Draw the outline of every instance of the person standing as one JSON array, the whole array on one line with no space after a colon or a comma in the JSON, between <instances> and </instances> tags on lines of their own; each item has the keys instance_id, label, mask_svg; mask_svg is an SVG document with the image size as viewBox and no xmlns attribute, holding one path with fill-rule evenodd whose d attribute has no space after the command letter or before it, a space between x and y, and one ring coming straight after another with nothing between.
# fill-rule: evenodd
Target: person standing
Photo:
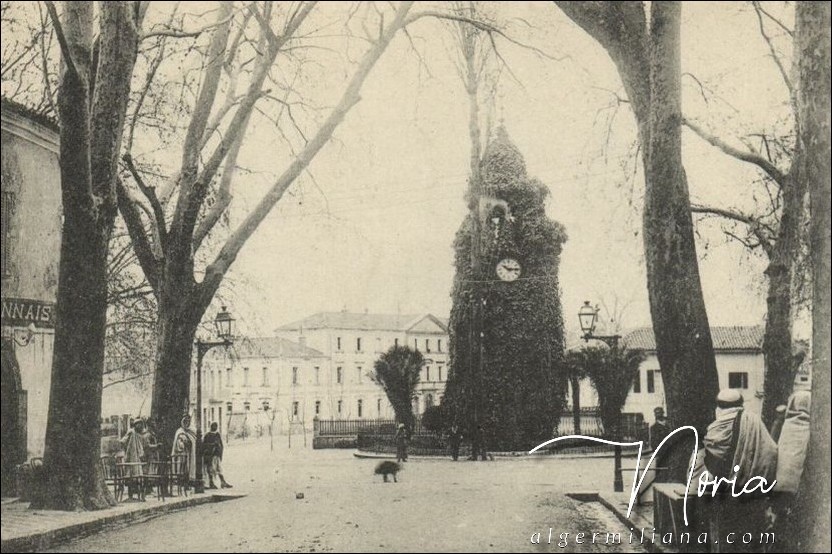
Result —
<instances>
[{"instance_id":1,"label":"person standing","mask_svg":"<svg viewBox=\"0 0 832 554\"><path fill-rule=\"evenodd\" d=\"M214 421L211 425L210 430L205 436L203 440L203 453L205 466L209 481L208 489L217 489L215 482L218 477L221 488L232 488L232 485L228 484L224 478L222 469L223 443L220 433L218 431L218 424Z\"/></svg>"},{"instance_id":2,"label":"person standing","mask_svg":"<svg viewBox=\"0 0 832 554\"><path fill-rule=\"evenodd\" d=\"M705 468L712 478L736 479L735 490L742 490L751 478L763 478L768 483L772 483L776 478L777 447L759 416L744 409L744 399L737 389L725 389L718 394L714 421L708 426L704 441L705 452L704 461ZM732 496L730 485L724 485L711 496L713 505L710 514L710 535L716 542L714 548L721 552L733 552L749 550L750 545L730 544L724 542L728 534L748 531L763 532L767 529L765 510L766 497L758 491L736 498Z\"/></svg>"},{"instance_id":3,"label":"person standing","mask_svg":"<svg viewBox=\"0 0 832 554\"><path fill-rule=\"evenodd\" d=\"M125 454L124 460L128 464L124 476L127 480L128 488L128 499L132 499L134 492L140 500L143 497L141 489L143 470L142 465L145 460L144 442L142 435L145 426L140 418L133 421L131 428L120 441Z\"/></svg>"},{"instance_id":4,"label":"person standing","mask_svg":"<svg viewBox=\"0 0 832 554\"><path fill-rule=\"evenodd\" d=\"M397 462L407 462L407 457L408 435L405 425L403 423L399 423L395 437L397 452Z\"/></svg>"},{"instance_id":5,"label":"person standing","mask_svg":"<svg viewBox=\"0 0 832 554\"><path fill-rule=\"evenodd\" d=\"M190 415L186 415L182 418L180 427L175 433L173 440L172 455L185 455L189 479L193 483L196 479L196 434L190 429L191 419Z\"/></svg>"},{"instance_id":6,"label":"person standing","mask_svg":"<svg viewBox=\"0 0 832 554\"><path fill-rule=\"evenodd\" d=\"M665 416L664 408L657 406L654 410L655 420L654 424L649 427L649 435L651 450L655 453L664 439L671 433L670 425ZM654 461L653 468L667 468L667 453L670 447L666 446L660 450ZM666 482L666 469L657 469L656 473L655 482Z\"/></svg>"},{"instance_id":7,"label":"person standing","mask_svg":"<svg viewBox=\"0 0 832 554\"><path fill-rule=\"evenodd\" d=\"M451 453L453 461L458 461L460 446L462 437L458 425L454 422L450 428L448 436L451 449Z\"/></svg>"},{"instance_id":8,"label":"person standing","mask_svg":"<svg viewBox=\"0 0 832 554\"><path fill-rule=\"evenodd\" d=\"M799 544L799 532L797 523L800 487L800 483L809 446L810 430L811 396L810 391L797 391L791 395L785 407L783 421L778 443L778 458L776 476L777 480L774 490L774 527L777 539L783 546L783 551L797 551Z\"/></svg>"}]
</instances>

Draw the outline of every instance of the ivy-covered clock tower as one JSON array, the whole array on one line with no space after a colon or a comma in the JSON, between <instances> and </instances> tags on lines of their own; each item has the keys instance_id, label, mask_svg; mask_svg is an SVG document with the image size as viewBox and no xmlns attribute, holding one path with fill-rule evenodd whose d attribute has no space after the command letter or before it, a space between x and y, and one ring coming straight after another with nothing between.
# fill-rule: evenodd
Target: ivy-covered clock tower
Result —
<instances>
[{"instance_id":1,"label":"ivy-covered clock tower","mask_svg":"<svg viewBox=\"0 0 832 554\"><path fill-rule=\"evenodd\" d=\"M456 268L450 324L450 368L445 398L448 411L470 437L479 434L488 450L527 450L552 437L565 402L566 374L563 359L564 350L563 323L558 280L559 259L566 236L563 226L545 216L545 203L550 191L544 184L528 175L523 157L509 138L504 127L500 125L486 146L481 164L482 179L478 215L480 222L479 263L471 264L473 213L469 213L458 232L454 243ZM479 312L472 308L476 299L482 300ZM475 334L479 328L482 334L478 344Z\"/></svg>"}]
</instances>

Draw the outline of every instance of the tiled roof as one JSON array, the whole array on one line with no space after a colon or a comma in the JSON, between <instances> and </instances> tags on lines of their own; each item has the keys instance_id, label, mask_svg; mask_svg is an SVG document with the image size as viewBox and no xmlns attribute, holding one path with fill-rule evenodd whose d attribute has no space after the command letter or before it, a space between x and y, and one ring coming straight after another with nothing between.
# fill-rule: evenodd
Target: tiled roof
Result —
<instances>
[{"instance_id":1,"label":"tiled roof","mask_svg":"<svg viewBox=\"0 0 832 554\"><path fill-rule=\"evenodd\" d=\"M317 350L283 338L277 337L252 337L241 340L234 344L233 349L233 356L240 358L252 358L256 357L273 358L306 358L325 357L323 353Z\"/></svg>"},{"instance_id":2,"label":"tiled roof","mask_svg":"<svg viewBox=\"0 0 832 554\"><path fill-rule=\"evenodd\" d=\"M764 331L763 326L716 326L711 328L711 333L714 349L718 351L731 350L761 350ZM638 328L624 335L622 341L628 348L652 351L656 350L655 339L652 327Z\"/></svg>"},{"instance_id":3,"label":"tiled roof","mask_svg":"<svg viewBox=\"0 0 832 554\"><path fill-rule=\"evenodd\" d=\"M300 320L278 327L279 331L326 329L377 330L383 330L406 331L418 322L426 317L431 317L447 329L447 321L428 314L388 314L356 313L340 311L342 312L320 312Z\"/></svg>"}]
</instances>

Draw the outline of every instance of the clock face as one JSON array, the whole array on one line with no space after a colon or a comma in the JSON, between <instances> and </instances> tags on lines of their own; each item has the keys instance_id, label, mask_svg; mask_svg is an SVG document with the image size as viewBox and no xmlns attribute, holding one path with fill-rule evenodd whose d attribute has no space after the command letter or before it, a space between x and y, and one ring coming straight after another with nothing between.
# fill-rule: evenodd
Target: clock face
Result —
<instances>
[{"instance_id":1,"label":"clock face","mask_svg":"<svg viewBox=\"0 0 832 554\"><path fill-rule=\"evenodd\" d=\"M497 263L496 270L497 275L501 280L509 282L514 281L520 277L521 271L521 266L517 260L510 258L506 258Z\"/></svg>"}]
</instances>

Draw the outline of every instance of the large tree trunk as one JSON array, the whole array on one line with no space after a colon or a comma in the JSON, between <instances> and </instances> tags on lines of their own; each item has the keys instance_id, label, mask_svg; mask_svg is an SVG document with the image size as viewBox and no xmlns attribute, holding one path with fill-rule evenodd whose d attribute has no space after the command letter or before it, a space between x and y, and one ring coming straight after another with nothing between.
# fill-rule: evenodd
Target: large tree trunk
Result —
<instances>
[{"instance_id":1,"label":"large tree trunk","mask_svg":"<svg viewBox=\"0 0 832 554\"><path fill-rule=\"evenodd\" d=\"M63 72L58 104L61 125L60 166L64 222L62 232L55 330L43 476L36 476L43 486L34 491L32 507L65 510L100 509L113 504L113 499L103 482L99 464L100 450L100 422L107 302L107 253L116 212L115 191L116 167L138 38L138 14L133 4L112 3L102 6L98 18L100 41L93 55L94 11L89 2L66 2L62 26L58 23L54 7L48 6L61 41Z\"/></svg>"},{"instance_id":2,"label":"large tree trunk","mask_svg":"<svg viewBox=\"0 0 832 554\"><path fill-rule=\"evenodd\" d=\"M687 182L681 158L680 27L681 4L677 2L652 2L649 35L643 2L555 2L561 9L605 48L617 67L635 115L641 141L646 183L643 223L649 299L658 357L667 399L669 416L675 426L694 425L701 434L712 419L718 385L718 379L709 326L699 275ZM673 465L679 474L687 462L680 457ZM690 394L691 387L696 387L698 394Z\"/></svg>"},{"instance_id":3,"label":"large tree trunk","mask_svg":"<svg viewBox=\"0 0 832 554\"><path fill-rule=\"evenodd\" d=\"M702 435L713 418L713 405L718 389L718 380L708 320L703 298L694 239L687 181L681 158L681 89L680 32L681 2L656 2L651 5L650 76L652 98L649 123L650 143L646 146L647 156L645 203L643 220L648 289L653 327L670 418L675 426L694 425ZM691 386L696 386L697 394L690 394Z\"/></svg>"},{"instance_id":4,"label":"large tree trunk","mask_svg":"<svg viewBox=\"0 0 832 554\"><path fill-rule=\"evenodd\" d=\"M829 518L830 510L830 412L830 356L832 352L830 341L830 260L832 256L830 249L830 171L830 63L830 2L798 2L796 10L795 51L799 57L798 116L798 148L802 149L800 172L809 188L811 221L810 225L813 293L812 390L812 406L809 450L800 489L798 542L801 550L812 552L830 552Z\"/></svg>"},{"instance_id":5,"label":"large tree trunk","mask_svg":"<svg viewBox=\"0 0 832 554\"><path fill-rule=\"evenodd\" d=\"M41 497L33 499L33 508L68 510L101 509L115 503L104 485L99 470L102 378L107 301L106 264L110 227L90 219L86 211L65 197L58 292L52 376L45 447L44 464L47 480ZM79 169L62 162L61 171L63 180L79 178Z\"/></svg>"},{"instance_id":6,"label":"large tree trunk","mask_svg":"<svg viewBox=\"0 0 832 554\"><path fill-rule=\"evenodd\" d=\"M169 453L174 434L180 424L181 418L189 412L189 397L193 347L197 328L205 310L197 311L189 300L192 296L193 286L186 283L175 286L171 283L165 283L165 291L160 299L157 329L157 350L152 399L151 417L162 448Z\"/></svg>"},{"instance_id":7,"label":"large tree trunk","mask_svg":"<svg viewBox=\"0 0 832 554\"><path fill-rule=\"evenodd\" d=\"M771 426L776 414L776 407L786 403L792 391L796 369L792 351L792 335L791 292L792 274L790 262L784 263L771 261L766 271L768 278L767 311L763 343L763 351L765 363L764 394L762 416L767 426ZM779 243L775 248L780 249Z\"/></svg>"}]
</instances>

